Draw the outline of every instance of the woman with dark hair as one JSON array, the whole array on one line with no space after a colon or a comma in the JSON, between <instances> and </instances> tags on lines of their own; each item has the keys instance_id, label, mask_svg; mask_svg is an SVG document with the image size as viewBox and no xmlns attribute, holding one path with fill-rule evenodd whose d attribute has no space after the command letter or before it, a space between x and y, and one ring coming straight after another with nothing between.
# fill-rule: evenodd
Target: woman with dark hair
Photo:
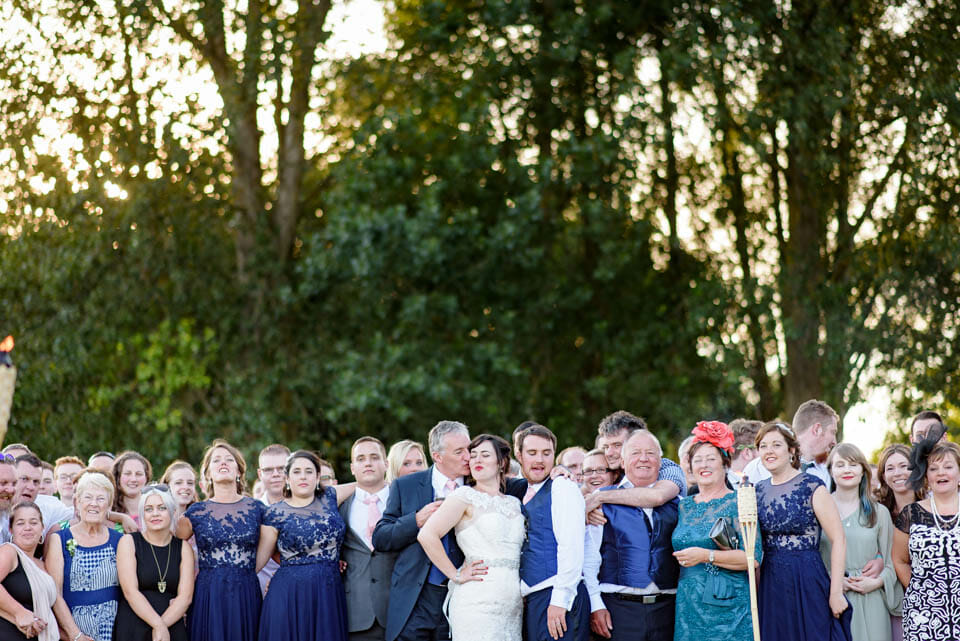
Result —
<instances>
[{"instance_id":1,"label":"woman with dark hair","mask_svg":"<svg viewBox=\"0 0 960 641\"><path fill-rule=\"evenodd\" d=\"M888 619L889 611L896 608L903 596L891 558L893 524L887 508L875 501L870 492L872 471L863 453L852 443L840 443L830 453L827 465L836 488L832 496L837 506L844 530L846 545L846 565L844 575L844 590L852 608L852 637L854 641L891 641L891 626ZM882 558L884 567L878 578L861 574L861 570L870 560ZM829 539L825 538L821 540L821 553L825 563L830 563L831 547Z\"/></svg>"},{"instance_id":2,"label":"woman with dark hair","mask_svg":"<svg viewBox=\"0 0 960 641\"><path fill-rule=\"evenodd\" d=\"M333 641L347 641L346 602L339 569L339 549L344 537L346 526L337 508L354 491L355 483L325 487L320 481L321 460L312 452L297 450L288 457L285 468L284 500L270 506L264 515L263 529L257 554L257 568L261 568L277 548L281 556L280 566L270 582L263 604L259 632L259 641L304 641L318 639Z\"/></svg>"},{"instance_id":3,"label":"woman with dark hair","mask_svg":"<svg viewBox=\"0 0 960 641\"><path fill-rule=\"evenodd\" d=\"M422 527L417 538L430 560L449 580L448 595L450 631L453 641L487 640L520 641L521 635L523 601L520 593L519 562L525 532L525 523L518 498L504 495L507 472L509 468L510 445L500 437L482 433L469 444L470 459L468 484L452 492ZM463 566L456 568L444 548L441 538L454 529L457 543L465 556Z\"/></svg>"},{"instance_id":4,"label":"woman with dark hair","mask_svg":"<svg viewBox=\"0 0 960 641\"><path fill-rule=\"evenodd\" d=\"M261 592L255 569L257 549L265 507L262 503L244 495L246 464L241 452L225 441L217 439L206 449L200 466L201 484L208 500L193 503L179 519L176 534L181 540L188 540L195 535L199 556L199 571L196 578L191 614L189 618L190 638L194 641L253 641L257 638L261 601Z\"/></svg>"},{"instance_id":5,"label":"woman with dark hair","mask_svg":"<svg viewBox=\"0 0 960 641\"><path fill-rule=\"evenodd\" d=\"M924 498L922 492L915 490L910 481L910 448L902 444L892 444L884 449L880 456L878 466L879 488L877 495L878 502L886 507L895 523L900 512L907 506ZM901 599L897 599L897 606L891 610L891 641L903 641L902 620L902 585L898 584Z\"/></svg>"},{"instance_id":6,"label":"woman with dark hair","mask_svg":"<svg viewBox=\"0 0 960 641\"><path fill-rule=\"evenodd\" d=\"M127 451L120 454L115 460L112 467L113 478L118 489L113 508L117 512L131 516L139 527L138 514L140 495L143 487L152 480L152 467L149 461L140 453L133 451Z\"/></svg>"},{"instance_id":7,"label":"woman with dark hair","mask_svg":"<svg viewBox=\"0 0 960 641\"><path fill-rule=\"evenodd\" d=\"M887 446L881 453L878 465L879 489L877 493L877 501L886 507L890 514L892 519L896 519L902 509L908 505L924 498L923 493L915 490L910 481L910 461L911 451L909 447L900 443Z\"/></svg>"},{"instance_id":8,"label":"woman with dark hair","mask_svg":"<svg viewBox=\"0 0 960 641\"><path fill-rule=\"evenodd\" d=\"M764 557L759 578L759 619L761 637L766 641L803 641L809 639L832 641L850 641L850 607L843 593L843 578L846 556L844 531L837 508L822 480L800 470L799 444L791 427L783 422L771 422L761 427L756 438L759 460L772 476L757 483L758 524L762 535ZM833 543L828 574L819 553L821 532L825 533Z\"/></svg>"},{"instance_id":9,"label":"woman with dark hair","mask_svg":"<svg viewBox=\"0 0 960 641\"><path fill-rule=\"evenodd\" d=\"M697 641L707 638L720 638L730 641L749 641L753 639L746 554L738 541L729 541L729 547L720 548L710 534L718 519L723 519L731 532L738 532L737 496L726 484L726 473L729 468L734 442L734 434L724 422L698 422L693 431L687 453L691 475L688 481L700 487L698 494L681 499L679 506L679 521L672 535L674 554L682 568L677 589L674 641ZM758 549L755 558L761 559Z\"/></svg>"},{"instance_id":10,"label":"woman with dark hair","mask_svg":"<svg viewBox=\"0 0 960 641\"><path fill-rule=\"evenodd\" d=\"M921 441L915 445L912 458L913 470L911 478L915 490L928 492L929 498L907 505L898 516L894 534L893 559L900 582L906 586L903 602L903 636L906 641L930 641L942 639L960 639L960 520L960 447L950 442L937 443L938 433L933 438Z\"/></svg>"},{"instance_id":11,"label":"woman with dark hair","mask_svg":"<svg viewBox=\"0 0 960 641\"><path fill-rule=\"evenodd\" d=\"M7 641L35 638L41 641L55 641L60 638L59 627L71 638L80 641L91 641L91 637L83 634L73 618L69 608L58 592L55 582L47 572L44 562L35 555L43 530L43 518L39 507L30 500L16 504L10 513L9 524L12 539L10 543L0 546L0 639Z\"/></svg>"}]
</instances>

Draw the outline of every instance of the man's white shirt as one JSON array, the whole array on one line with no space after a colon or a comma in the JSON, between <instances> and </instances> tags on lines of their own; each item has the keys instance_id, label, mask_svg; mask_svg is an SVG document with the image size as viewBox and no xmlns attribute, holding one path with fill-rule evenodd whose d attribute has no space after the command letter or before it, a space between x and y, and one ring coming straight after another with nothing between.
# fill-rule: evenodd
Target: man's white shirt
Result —
<instances>
[{"instance_id":1,"label":"man's white shirt","mask_svg":"<svg viewBox=\"0 0 960 641\"><path fill-rule=\"evenodd\" d=\"M348 515L348 525L360 539L366 542L368 546L372 548L372 543L370 539L367 535L369 512L369 505L364 502L371 494L360 487L356 487L354 497L350 507L350 511ZM384 510L389 496L389 486L386 485L378 491L372 494L378 498L378 505L381 515Z\"/></svg>"},{"instance_id":2,"label":"man's white shirt","mask_svg":"<svg viewBox=\"0 0 960 641\"><path fill-rule=\"evenodd\" d=\"M676 593L676 589L666 589L662 590L653 582L643 587L625 586L599 582L599 572L602 561L601 549L604 526L594 525L586 526L583 571L584 579L590 599L591 607L591 612L607 608L602 599L601 593L618 593L636 595L645 595L665 593ZM621 489L629 489L635 487L625 475L617 487ZM653 508L633 508L643 510L652 521L653 518Z\"/></svg>"},{"instance_id":3,"label":"man's white shirt","mask_svg":"<svg viewBox=\"0 0 960 641\"><path fill-rule=\"evenodd\" d=\"M521 591L522 597L552 586L550 605L561 607L568 611L572 608L583 572L585 523L585 500L578 486L564 477L559 477L553 480L551 487L551 513L554 533L557 543L557 573L531 587L521 580ZM529 486L539 492L545 481Z\"/></svg>"}]
</instances>

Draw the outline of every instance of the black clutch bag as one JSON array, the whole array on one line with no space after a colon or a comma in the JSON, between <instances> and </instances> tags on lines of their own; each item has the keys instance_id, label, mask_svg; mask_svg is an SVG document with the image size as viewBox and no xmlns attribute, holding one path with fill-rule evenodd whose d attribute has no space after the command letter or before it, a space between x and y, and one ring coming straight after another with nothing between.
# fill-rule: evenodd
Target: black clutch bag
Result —
<instances>
[{"instance_id":1,"label":"black clutch bag","mask_svg":"<svg viewBox=\"0 0 960 641\"><path fill-rule=\"evenodd\" d=\"M732 520L728 517L719 517L713 525L709 533L709 536L720 550L727 550L738 549L740 546L739 536L733 525Z\"/></svg>"}]
</instances>

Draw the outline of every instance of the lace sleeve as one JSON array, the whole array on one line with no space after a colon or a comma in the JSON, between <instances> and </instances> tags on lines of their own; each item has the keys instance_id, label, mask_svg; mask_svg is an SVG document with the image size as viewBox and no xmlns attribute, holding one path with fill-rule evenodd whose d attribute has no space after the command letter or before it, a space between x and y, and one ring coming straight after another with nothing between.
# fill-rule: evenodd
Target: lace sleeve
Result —
<instances>
[{"instance_id":1,"label":"lace sleeve","mask_svg":"<svg viewBox=\"0 0 960 641\"><path fill-rule=\"evenodd\" d=\"M914 511L917 506L917 503L911 503L904 507L897 516L894 523L897 529L909 534L910 527L914 519Z\"/></svg>"}]
</instances>

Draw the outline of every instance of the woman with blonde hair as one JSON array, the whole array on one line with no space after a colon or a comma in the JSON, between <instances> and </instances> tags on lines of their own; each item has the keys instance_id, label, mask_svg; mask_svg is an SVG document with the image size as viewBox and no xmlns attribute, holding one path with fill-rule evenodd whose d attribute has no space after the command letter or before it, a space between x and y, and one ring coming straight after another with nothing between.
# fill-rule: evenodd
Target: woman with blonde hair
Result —
<instances>
[{"instance_id":1,"label":"woman with blonde hair","mask_svg":"<svg viewBox=\"0 0 960 641\"><path fill-rule=\"evenodd\" d=\"M194 577L193 550L181 540L173 536L178 506L166 485L147 485L142 492L138 510L142 527L141 531L125 535L118 546L118 575L125 599L121 602L116 620L115 633L119 641L152 641L156 639L166 639L170 641L188 641L187 631L183 618L192 600Z\"/></svg>"},{"instance_id":2,"label":"woman with blonde hair","mask_svg":"<svg viewBox=\"0 0 960 641\"><path fill-rule=\"evenodd\" d=\"M47 546L46 565L81 632L98 641L111 641L115 619L121 594L117 573L116 556L121 534L109 526L108 514L114 498L114 483L102 472L90 471L80 477L75 488L75 503L79 522L66 529L50 534Z\"/></svg>"},{"instance_id":3,"label":"woman with blonde hair","mask_svg":"<svg viewBox=\"0 0 960 641\"><path fill-rule=\"evenodd\" d=\"M413 440L406 439L392 445L387 456L387 470L386 480L389 484L395 479L427 468L423 445Z\"/></svg>"},{"instance_id":4,"label":"woman with blonde hair","mask_svg":"<svg viewBox=\"0 0 960 641\"><path fill-rule=\"evenodd\" d=\"M246 487L246 463L240 451L222 439L216 439L205 451L200 468L201 485L208 500L193 503L178 521L177 536L185 541L195 534L199 553L199 572L196 579L189 637L194 641L256 641L259 622L261 593L255 570L256 555L266 505L244 494Z\"/></svg>"},{"instance_id":5,"label":"woman with blonde hair","mask_svg":"<svg viewBox=\"0 0 960 641\"><path fill-rule=\"evenodd\" d=\"M190 463L182 460L176 460L168 465L161 478L161 483L167 486L178 507L178 515L182 515L188 507L198 500L196 487L197 477L193 467Z\"/></svg>"},{"instance_id":6,"label":"woman with blonde hair","mask_svg":"<svg viewBox=\"0 0 960 641\"><path fill-rule=\"evenodd\" d=\"M832 495L839 512L846 540L846 563L844 575L844 592L852 607L852 622L851 629L853 641L890 641L892 632L888 616L890 611L898 606L902 596L891 556L893 525L888 509L874 500L871 494L871 467L862 452L852 443L839 443L829 455L827 466L836 488ZM861 569L870 561L878 557L883 560L883 569L877 578L861 575ZM825 536L821 541L821 556L828 565L831 555L831 543Z\"/></svg>"}]
</instances>

